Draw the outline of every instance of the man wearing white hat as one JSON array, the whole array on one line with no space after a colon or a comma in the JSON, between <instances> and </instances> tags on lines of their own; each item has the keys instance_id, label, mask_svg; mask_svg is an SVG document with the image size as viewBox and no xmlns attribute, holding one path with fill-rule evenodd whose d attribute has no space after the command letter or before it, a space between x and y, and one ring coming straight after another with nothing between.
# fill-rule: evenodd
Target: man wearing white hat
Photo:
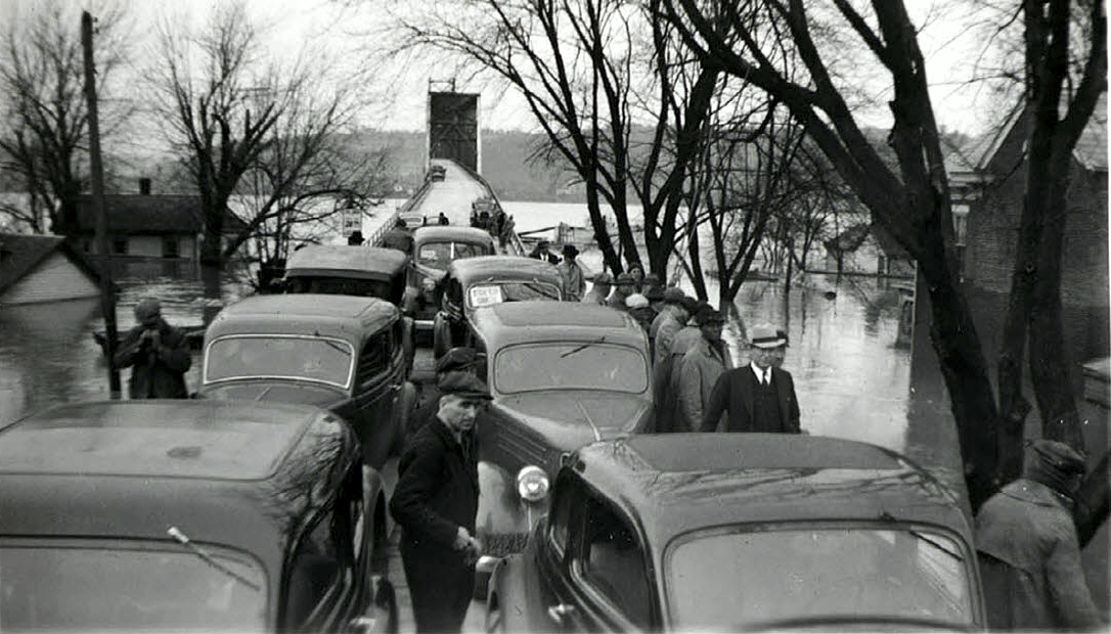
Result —
<instances>
[{"instance_id":1,"label":"man wearing white hat","mask_svg":"<svg viewBox=\"0 0 1111 634\"><path fill-rule=\"evenodd\" d=\"M700 431L715 431L721 418L725 414L724 432L738 432L801 433L799 408L792 378L789 372L777 367L776 362L781 359L787 340L772 325L758 325L751 330L751 364L721 373L714 387L703 415Z\"/></svg>"}]
</instances>

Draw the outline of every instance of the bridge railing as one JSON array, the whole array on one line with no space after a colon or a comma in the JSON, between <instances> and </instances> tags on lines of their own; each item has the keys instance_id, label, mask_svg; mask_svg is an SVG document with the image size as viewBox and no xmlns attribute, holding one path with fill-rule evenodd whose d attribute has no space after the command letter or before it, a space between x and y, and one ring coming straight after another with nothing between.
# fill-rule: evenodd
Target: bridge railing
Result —
<instances>
[{"instance_id":1,"label":"bridge railing","mask_svg":"<svg viewBox=\"0 0 1111 634\"><path fill-rule=\"evenodd\" d=\"M497 207L505 211L495 191L485 178L467 166L457 162L456 164L465 171L477 182L481 185L488 195L495 203ZM523 256L527 255L528 251L517 232L512 230L507 237L506 244L506 249L513 255Z\"/></svg>"},{"instance_id":2,"label":"bridge railing","mask_svg":"<svg viewBox=\"0 0 1111 634\"><path fill-rule=\"evenodd\" d=\"M413 195L408 198L405 202L385 218L383 224L376 229L366 240L367 244L374 246L380 246L383 235L395 227L396 221L401 214L409 211L422 203L428 192L431 186L430 182L426 179Z\"/></svg>"}]
</instances>

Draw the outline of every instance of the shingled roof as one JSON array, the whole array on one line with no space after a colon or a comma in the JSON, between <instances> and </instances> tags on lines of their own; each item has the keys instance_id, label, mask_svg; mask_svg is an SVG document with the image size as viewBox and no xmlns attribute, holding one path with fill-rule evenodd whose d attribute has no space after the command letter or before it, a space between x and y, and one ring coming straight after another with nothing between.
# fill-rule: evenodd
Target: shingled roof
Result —
<instances>
[{"instance_id":1,"label":"shingled roof","mask_svg":"<svg viewBox=\"0 0 1111 634\"><path fill-rule=\"evenodd\" d=\"M117 235L140 234L199 234L203 229L200 197L193 195L167 195L118 194L104 196L109 220L109 232ZM85 195L78 199L78 232L91 233L95 231L95 214L91 196ZM244 226L243 221L227 210L224 225L225 232L235 232Z\"/></svg>"},{"instance_id":2,"label":"shingled roof","mask_svg":"<svg viewBox=\"0 0 1111 634\"><path fill-rule=\"evenodd\" d=\"M96 267L85 255L73 247L60 236L31 235L0 233L0 295L6 291L56 251L61 251L79 268L88 274L95 280L99 281L100 276Z\"/></svg>"}]
</instances>

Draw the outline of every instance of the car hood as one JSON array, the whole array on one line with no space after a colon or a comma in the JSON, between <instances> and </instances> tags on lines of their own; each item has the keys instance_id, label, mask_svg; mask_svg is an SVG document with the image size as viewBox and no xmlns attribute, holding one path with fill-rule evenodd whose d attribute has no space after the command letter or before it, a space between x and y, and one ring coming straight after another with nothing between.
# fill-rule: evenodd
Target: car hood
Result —
<instances>
[{"instance_id":1,"label":"car hood","mask_svg":"<svg viewBox=\"0 0 1111 634\"><path fill-rule=\"evenodd\" d=\"M525 424L546 437L552 446L569 451L594 441L626 435L634 431L636 426L650 406L649 400L640 395L592 390L554 390L532 392L497 397L496 404L521 418Z\"/></svg>"},{"instance_id":2,"label":"car hood","mask_svg":"<svg viewBox=\"0 0 1111 634\"><path fill-rule=\"evenodd\" d=\"M345 399L345 394L335 388L322 385L295 381L256 380L248 381L223 382L202 387L199 391L199 397L226 400L252 400L283 403L315 405L324 408L328 408Z\"/></svg>"}]
</instances>

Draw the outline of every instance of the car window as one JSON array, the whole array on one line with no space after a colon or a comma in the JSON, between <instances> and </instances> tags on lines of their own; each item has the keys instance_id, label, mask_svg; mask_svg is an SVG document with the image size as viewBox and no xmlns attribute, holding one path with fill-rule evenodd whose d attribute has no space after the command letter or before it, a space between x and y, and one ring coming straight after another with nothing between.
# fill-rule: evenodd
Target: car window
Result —
<instances>
[{"instance_id":1,"label":"car window","mask_svg":"<svg viewBox=\"0 0 1111 634\"><path fill-rule=\"evenodd\" d=\"M556 484L552 510L549 514L549 524L548 531L550 544L561 557L567 548L573 511L581 502L576 485L568 475L559 479Z\"/></svg>"},{"instance_id":2,"label":"car window","mask_svg":"<svg viewBox=\"0 0 1111 634\"><path fill-rule=\"evenodd\" d=\"M359 359L358 378L358 384L362 385L373 379L389 368L390 337L391 331L385 330L371 337L365 344Z\"/></svg>"},{"instance_id":3,"label":"car window","mask_svg":"<svg viewBox=\"0 0 1111 634\"><path fill-rule=\"evenodd\" d=\"M515 301L544 300L559 301L561 297L561 291L557 286L541 282L518 282L505 281L501 282L484 283L471 286L468 290L468 305L473 308L494 305L499 303Z\"/></svg>"},{"instance_id":4,"label":"car window","mask_svg":"<svg viewBox=\"0 0 1111 634\"><path fill-rule=\"evenodd\" d=\"M338 339L318 337L249 335L225 337L216 340L208 346L205 356L204 381L209 382L242 378L291 378L321 382L344 388L349 386L353 361L353 349L348 342Z\"/></svg>"},{"instance_id":5,"label":"car window","mask_svg":"<svg viewBox=\"0 0 1111 634\"><path fill-rule=\"evenodd\" d=\"M321 514L314 526L301 537L291 562L286 604L286 621L289 627L297 629L316 621L354 580L355 558L352 527L350 523L352 502L340 495L334 507Z\"/></svg>"},{"instance_id":6,"label":"car window","mask_svg":"<svg viewBox=\"0 0 1111 634\"><path fill-rule=\"evenodd\" d=\"M581 550L578 556L579 568L584 581L599 593L636 626L648 628L650 617L650 594L643 550L632 527L607 504L592 499L587 502Z\"/></svg>"},{"instance_id":7,"label":"car window","mask_svg":"<svg viewBox=\"0 0 1111 634\"><path fill-rule=\"evenodd\" d=\"M267 578L262 568L253 560L235 552L209 545L202 546L210 561L183 546L95 540L41 540L28 544L6 543L0 546L0 631L258 631L267 627Z\"/></svg>"},{"instance_id":8,"label":"car window","mask_svg":"<svg viewBox=\"0 0 1111 634\"><path fill-rule=\"evenodd\" d=\"M565 389L599 389L636 394L644 393L648 386L648 365L645 356L635 348L588 341L582 342L572 341L565 343L548 343L515 345L499 351L495 360L495 382L499 393L515 393L536 390Z\"/></svg>"},{"instance_id":9,"label":"car window","mask_svg":"<svg viewBox=\"0 0 1111 634\"><path fill-rule=\"evenodd\" d=\"M776 628L777 623L827 625L833 619L867 618L872 625L908 619L933 621L946 629L964 629L973 623L970 570L956 541L944 534L915 530L880 530L864 527L818 527L753 530L727 529L696 533L670 546L664 561L672 623L681 629L742 630L750 626Z\"/></svg>"}]
</instances>

